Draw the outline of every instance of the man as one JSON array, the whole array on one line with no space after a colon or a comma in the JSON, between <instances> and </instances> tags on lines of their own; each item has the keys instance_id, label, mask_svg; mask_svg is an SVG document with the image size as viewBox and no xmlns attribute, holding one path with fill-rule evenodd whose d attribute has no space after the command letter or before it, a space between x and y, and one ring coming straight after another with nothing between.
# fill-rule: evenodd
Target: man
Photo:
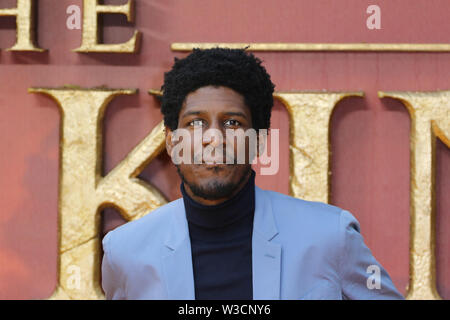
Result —
<instances>
[{"instance_id":1,"label":"man","mask_svg":"<svg viewBox=\"0 0 450 320\"><path fill-rule=\"evenodd\" d=\"M163 89L162 108L166 130L166 148L176 166L182 182L180 187L183 197L159 208L140 219L126 224L108 233L103 240L104 254L102 269L102 283L107 299L379 299L402 299L385 270L375 259L363 241L357 220L347 211L322 203L304 201L275 192L263 190L255 186L255 173L251 167L251 144L245 140L229 148L230 140L216 138L229 130L269 129L274 86L260 60L243 50L214 48L207 50L195 50L184 59L176 59L172 70L165 74ZM178 162L179 158L174 151L180 142L194 150L182 150L184 159L193 160ZM215 132L214 136L195 138L195 130L209 130ZM244 163L236 161L237 153L244 147L245 152ZM177 130L186 133L182 142L174 138ZM204 150L210 147L219 151L209 155Z\"/></svg>"}]
</instances>

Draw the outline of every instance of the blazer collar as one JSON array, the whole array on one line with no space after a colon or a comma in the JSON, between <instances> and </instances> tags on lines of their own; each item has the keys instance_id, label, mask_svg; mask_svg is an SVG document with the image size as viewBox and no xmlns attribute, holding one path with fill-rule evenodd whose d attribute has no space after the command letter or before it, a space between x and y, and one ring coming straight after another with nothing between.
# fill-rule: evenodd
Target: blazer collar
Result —
<instances>
[{"instance_id":1,"label":"blazer collar","mask_svg":"<svg viewBox=\"0 0 450 320\"><path fill-rule=\"evenodd\" d=\"M255 208L254 227L252 241L252 265L253 287L253 300L276 300L280 299L281 256L281 245L273 241L278 233L272 208L271 200L265 191L257 187L255 188Z\"/></svg>"},{"instance_id":2,"label":"blazer collar","mask_svg":"<svg viewBox=\"0 0 450 320\"><path fill-rule=\"evenodd\" d=\"M279 299L280 295L280 279L281 247L278 243L271 242L278 233L275 222L270 199L265 193L266 192L255 185L255 210L252 243L253 299ZM168 252L163 258L163 268L164 276L167 286L169 299L195 299L195 293L192 262L191 246L183 199L175 199L171 224L165 242Z\"/></svg>"},{"instance_id":3,"label":"blazer collar","mask_svg":"<svg viewBox=\"0 0 450 320\"><path fill-rule=\"evenodd\" d=\"M168 299L173 300L191 300L195 299L195 293L191 247L183 199L181 198L175 201L173 211L169 212L172 214L171 224L169 227L169 231L165 240L165 245L168 251L162 258L163 274L165 281L168 294Z\"/></svg>"},{"instance_id":4,"label":"blazer collar","mask_svg":"<svg viewBox=\"0 0 450 320\"><path fill-rule=\"evenodd\" d=\"M169 231L164 242L167 247L172 250L176 250L188 236L188 226L185 213L185 209L183 200L184 199L180 198L174 201L174 207L172 213L173 213L171 221L171 225L169 227Z\"/></svg>"},{"instance_id":5,"label":"blazer collar","mask_svg":"<svg viewBox=\"0 0 450 320\"><path fill-rule=\"evenodd\" d=\"M265 191L256 186L255 187L255 206L254 227L254 231L259 232L267 241L271 241L278 233L272 209L271 202L267 195L266 196Z\"/></svg>"}]
</instances>

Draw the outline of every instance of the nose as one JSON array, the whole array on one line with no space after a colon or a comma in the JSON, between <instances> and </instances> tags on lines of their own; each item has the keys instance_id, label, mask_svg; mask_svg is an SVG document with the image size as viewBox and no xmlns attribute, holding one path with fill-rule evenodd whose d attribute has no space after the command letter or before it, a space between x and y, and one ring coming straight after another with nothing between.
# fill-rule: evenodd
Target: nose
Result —
<instances>
[{"instance_id":1,"label":"nose","mask_svg":"<svg viewBox=\"0 0 450 320\"><path fill-rule=\"evenodd\" d=\"M224 139L222 131L215 127L209 127L203 134L203 139L202 141L204 146L210 145L212 148L216 148L224 144Z\"/></svg>"}]
</instances>

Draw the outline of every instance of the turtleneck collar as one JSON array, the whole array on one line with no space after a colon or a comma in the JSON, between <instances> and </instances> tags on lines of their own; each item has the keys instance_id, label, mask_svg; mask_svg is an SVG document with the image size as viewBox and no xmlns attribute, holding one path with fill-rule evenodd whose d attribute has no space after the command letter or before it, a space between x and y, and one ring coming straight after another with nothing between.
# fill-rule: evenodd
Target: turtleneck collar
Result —
<instances>
[{"instance_id":1,"label":"turtleneck collar","mask_svg":"<svg viewBox=\"0 0 450 320\"><path fill-rule=\"evenodd\" d=\"M182 182L180 186L185 207L187 219L190 225L204 229L213 229L224 228L231 225L244 217L254 214L255 202L255 174L254 170L252 170L247 182L239 192L231 198L217 205L203 205L192 199L187 193Z\"/></svg>"}]
</instances>

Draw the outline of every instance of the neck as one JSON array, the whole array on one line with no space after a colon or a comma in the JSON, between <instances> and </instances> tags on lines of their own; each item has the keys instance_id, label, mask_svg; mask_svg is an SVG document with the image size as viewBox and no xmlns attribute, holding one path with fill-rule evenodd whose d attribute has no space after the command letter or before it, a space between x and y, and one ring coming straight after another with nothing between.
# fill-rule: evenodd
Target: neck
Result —
<instances>
[{"instance_id":1,"label":"neck","mask_svg":"<svg viewBox=\"0 0 450 320\"><path fill-rule=\"evenodd\" d=\"M189 196L184 188L183 184L180 185L185 207L186 215L191 230L196 237L200 235L209 239L222 239L236 236L236 228L242 228L248 231L249 224L251 224L255 206L255 180L254 171L252 170L249 177L246 177L246 183L234 196L229 198L225 201L215 205L206 205L199 202Z\"/></svg>"}]
</instances>

